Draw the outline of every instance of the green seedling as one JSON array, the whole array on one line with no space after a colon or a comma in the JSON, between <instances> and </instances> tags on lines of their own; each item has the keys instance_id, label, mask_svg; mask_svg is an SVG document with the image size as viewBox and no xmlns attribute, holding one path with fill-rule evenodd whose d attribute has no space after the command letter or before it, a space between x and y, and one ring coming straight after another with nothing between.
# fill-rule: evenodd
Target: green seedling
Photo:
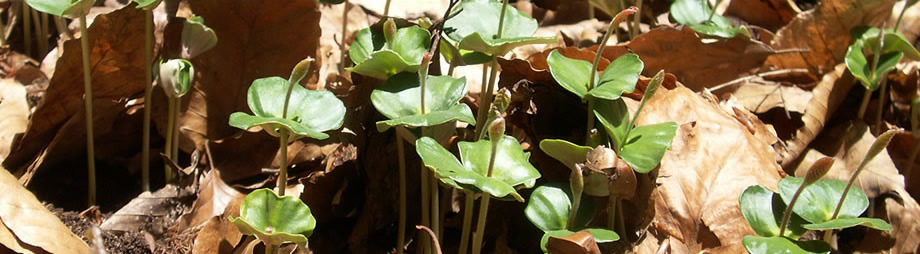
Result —
<instances>
[{"instance_id":1,"label":"green seedling","mask_svg":"<svg viewBox=\"0 0 920 254\"><path fill-rule=\"evenodd\" d=\"M168 115L166 135L166 144L164 149L164 153L168 159L175 160L178 155L178 128L177 124L179 103L181 103L180 98L188 92L193 82L195 73L193 65L188 61L184 59L172 59L165 62L161 61L158 68L160 84L167 96L168 104ZM171 183L174 179L171 168L167 164L165 167L165 178L167 183Z\"/></svg>"},{"instance_id":2,"label":"green seedling","mask_svg":"<svg viewBox=\"0 0 920 254\"><path fill-rule=\"evenodd\" d=\"M279 196L269 189L259 189L247 195L240 206L240 217L235 218L231 216L229 220L245 235L253 235L265 244L265 253L275 254L282 243L294 242L299 250L305 251L308 246L308 238L312 233L316 225L316 221L311 212L310 208L299 199L291 196Z\"/></svg>"},{"instance_id":3,"label":"green seedling","mask_svg":"<svg viewBox=\"0 0 920 254\"><path fill-rule=\"evenodd\" d=\"M90 206L95 205L96 201L95 156L93 126L93 106L92 83L90 60L89 35L87 25L86 15L89 11L95 1L91 0L29 0L25 2L33 8L41 12L73 19L80 18L82 60L84 81L84 101L86 128L88 175L88 202Z\"/></svg>"},{"instance_id":4,"label":"green seedling","mask_svg":"<svg viewBox=\"0 0 920 254\"><path fill-rule=\"evenodd\" d=\"M735 37L740 34L746 37L751 37L750 31L745 26L735 26L725 17L715 13L713 9L708 6L707 1L695 0L675 0L670 7L670 15L677 23L688 26L698 33L713 37L730 39Z\"/></svg>"},{"instance_id":5,"label":"green seedling","mask_svg":"<svg viewBox=\"0 0 920 254\"><path fill-rule=\"evenodd\" d=\"M427 30L413 25L407 25L399 29L396 20L390 18L378 25L363 29L357 32L355 39L349 50L349 55L355 66L347 69L347 70L378 79L385 80L392 76L402 72L416 72L420 66L424 53L429 51L430 34ZM400 21L406 24L408 22Z\"/></svg>"},{"instance_id":6,"label":"green seedling","mask_svg":"<svg viewBox=\"0 0 920 254\"><path fill-rule=\"evenodd\" d=\"M500 3L488 0L463 0L452 13L453 17L445 21L444 27L450 40L457 42L457 49L479 52L492 58L490 62L491 72L486 80L487 68L483 68L483 75L480 105L477 117L477 122L485 122L492 101L493 91L498 69L498 65L494 58L503 56L515 48L523 45L553 43L557 42L556 37L532 37L538 27L537 21L515 8L508 8L508 1L504 0ZM475 138L480 139L485 135L484 130L485 126L477 126L475 133ZM452 66L457 64L456 60L450 62ZM475 57L482 59L482 54Z\"/></svg>"},{"instance_id":7,"label":"green seedling","mask_svg":"<svg viewBox=\"0 0 920 254\"><path fill-rule=\"evenodd\" d=\"M862 27L858 27L851 32L854 42L848 48L845 58L847 68L860 83L867 89L858 112L858 117L863 120L872 92L881 88L881 101L876 121L876 131L880 125L883 106L886 100L887 74L895 68L897 63L905 56L913 60L920 60L920 52L911 45L903 35L893 30ZM866 52L870 53L872 57L870 62Z\"/></svg>"},{"instance_id":8,"label":"green seedling","mask_svg":"<svg viewBox=\"0 0 920 254\"><path fill-rule=\"evenodd\" d=\"M530 197L525 209L525 213L528 219L536 226L544 232L541 242L541 248L546 252L546 243L550 237L564 237L585 229L590 231L596 242L601 243L611 242L619 240L619 235L612 231L606 229L596 228L588 228L587 226L594 214L594 205L591 198L583 198L581 208L576 211L573 208L573 196L569 188L557 185L544 185L536 188Z\"/></svg>"},{"instance_id":9,"label":"green seedling","mask_svg":"<svg viewBox=\"0 0 920 254\"><path fill-rule=\"evenodd\" d=\"M145 106L143 122L142 141L142 189L145 191L150 191L149 170L150 157L149 153L150 145L151 108L152 103L153 69L153 11L159 4L162 0L133 0L137 4L136 8L144 10L145 16L145 83L144 100Z\"/></svg>"},{"instance_id":10,"label":"green seedling","mask_svg":"<svg viewBox=\"0 0 920 254\"><path fill-rule=\"evenodd\" d=\"M416 150L425 165L430 168L442 183L454 188L482 194L476 233L473 235L472 248L472 253L480 253L488 205L490 197L505 199L509 197L524 203L523 197L515 190L519 188L532 188L536 180L542 175L528 161L530 154L522 151L520 144L515 138L503 135L504 127L504 118L498 118L490 124L489 130L490 140L482 140L475 142L459 142L460 161L435 140L427 137L422 137L416 141ZM464 232L469 232L467 228L471 227L467 222L464 226Z\"/></svg>"},{"instance_id":11,"label":"green seedling","mask_svg":"<svg viewBox=\"0 0 920 254\"><path fill-rule=\"evenodd\" d=\"M304 137L308 137L320 140L330 137L323 132L341 127L344 121L345 110L344 103L340 100L330 91L319 91L307 89L300 85L300 81L309 73L309 69L315 60L309 57L296 65L291 74L290 78L286 80L280 77L261 78L254 81L248 90L247 97L248 105L253 115L241 112L235 112L230 115L229 122L231 126L246 130L258 126L271 135L279 138L280 144L281 167L277 185L279 194L284 195L287 179L287 148L289 143Z\"/></svg>"}]
</instances>

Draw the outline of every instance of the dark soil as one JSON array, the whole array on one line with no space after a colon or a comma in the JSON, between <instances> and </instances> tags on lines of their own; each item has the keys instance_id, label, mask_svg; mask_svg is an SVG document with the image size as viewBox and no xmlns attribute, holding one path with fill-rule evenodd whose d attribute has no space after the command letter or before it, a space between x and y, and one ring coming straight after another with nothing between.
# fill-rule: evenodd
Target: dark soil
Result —
<instances>
[{"instance_id":1,"label":"dark soil","mask_svg":"<svg viewBox=\"0 0 920 254\"><path fill-rule=\"evenodd\" d=\"M145 222L144 229L131 232L102 231L103 241L106 251L110 253L126 253L130 254L153 253L191 253L192 245L199 229L191 229L181 232L171 232L169 228L189 206L180 202L176 202L168 216L149 220ZM96 225L88 217L73 211L65 211L48 203L47 208L62 220L64 224L70 228L73 233L92 245L90 229ZM101 219L103 220L112 215L107 213Z\"/></svg>"}]
</instances>

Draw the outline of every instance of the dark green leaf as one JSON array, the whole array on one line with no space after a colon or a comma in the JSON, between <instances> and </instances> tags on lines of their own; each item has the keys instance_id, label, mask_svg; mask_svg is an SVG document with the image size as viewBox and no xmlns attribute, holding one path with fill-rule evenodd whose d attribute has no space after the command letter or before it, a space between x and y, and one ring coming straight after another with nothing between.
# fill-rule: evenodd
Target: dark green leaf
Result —
<instances>
[{"instance_id":1,"label":"dark green leaf","mask_svg":"<svg viewBox=\"0 0 920 254\"><path fill-rule=\"evenodd\" d=\"M629 93L633 91L643 69L644 65L636 54L630 53L619 57L609 64L601 75L596 87L588 93L594 97L609 100L618 100L623 93Z\"/></svg>"},{"instance_id":2,"label":"dark green leaf","mask_svg":"<svg viewBox=\"0 0 920 254\"><path fill-rule=\"evenodd\" d=\"M773 192L760 185L752 185L745 189L739 198L739 202L743 216L751 227L758 235L766 237L778 236L782 220L786 206L783 202L779 194ZM792 239L798 239L806 230L801 226L806 222L800 216L793 215L783 235Z\"/></svg>"},{"instance_id":3,"label":"dark green leaf","mask_svg":"<svg viewBox=\"0 0 920 254\"><path fill-rule=\"evenodd\" d=\"M604 243L611 242L619 240L619 237L617 233L611 230L599 228L588 228L587 230L591 233L597 243Z\"/></svg>"},{"instance_id":4,"label":"dark green leaf","mask_svg":"<svg viewBox=\"0 0 920 254\"><path fill-rule=\"evenodd\" d=\"M888 231L892 230L892 226L883 220L876 218L840 218L832 220L823 223L811 224L807 224L803 225L805 229L814 230L823 230L840 229L852 227L857 226L864 226L875 229Z\"/></svg>"},{"instance_id":5,"label":"dark green leaf","mask_svg":"<svg viewBox=\"0 0 920 254\"><path fill-rule=\"evenodd\" d=\"M677 124L673 122L660 123L635 127L631 130L625 144L618 155L629 164L637 173L647 173L657 167L661 160L666 150L670 148L673 137L676 134Z\"/></svg>"},{"instance_id":6,"label":"dark green leaf","mask_svg":"<svg viewBox=\"0 0 920 254\"><path fill-rule=\"evenodd\" d=\"M775 237L745 236L743 239L743 244L746 250L752 254L773 254L778 253L801 254L809 254L830 253L831 249L829 245L823 241L815 240L802 242L798 241L794 241L784 237L773 236Z\"/></svg>"},{"instance_id":7,"label":"dark green leaf","mask_svg":"<svg viewBox=\"0 0 920 254\"><path fill-rule=\"evenodd\" d=\"M294 242L302 247L306 247L307 239L312 233L316 225L316 221L312 215L309 207L297 198L289 196L280 197L269 189L259 189L247 195L240 207L240 218L229 217L229 220L236 225L243 234L256 236L267 245L279 245L284 242Z\"/></svg>"},{"instance_id":8,"label":"dark green leaf","mask_svg":"<svg viewBox=\"0 0 920 254\"><path fill-rule=\"evenodd\" d=\"M378 131L384 131L393 126L419 127L432 126L455 120L463 121L475 125L475 120L469 107L459 101L466 93L466 78L457 79L446 76L428 76L425 94L425 114L421 114L421 90L417 74L405 72L390 77L384 85L371 93L371 100L376 109L391 120L377 122Z\"/></svg>"},{"instance_id":9,"label":"dark green leaf","mask_svg":"<svg viewBox=\"0 0 920 254\"><path fill-rule=\"evenodd\" d=\"M586 61L568 58L563 55L556 50L554 50L547 56L547 62L550 72L553 77L562 87L583 99L588 92L589 75L592 70L592 63Z\"/></svg>"},{"instance_id":10,"label":"dark green leaf","mask_svg":"<svg viewBox=\"0 0 920 254\"><path fill-rule=\"evenodd\" d=\"M299 85L294 85L289 104L287 118L282 118L284 101L287 91L287 80L279 77L256 79L249 88L247 100L250 109L254 115L238 112L231 114L229 121L230 125L242 129L247 130L255 126L260 126L271 135L278 136L278 128L286 128L294 135L290 140L296 140L302 136L306 136L317 139L324 139L329 137L323 132L341 127L344 121L345 109L344 104L332 93L328 91L321 91L309 90Z\"/></svg>"},{"instance_id":11,"label":"dark green leaf","mask_svg":"<svg viewBox=\"0 0 920 254\"><path fill-rule=\"evenodd\" d=\"M557 231L566 229L567 224L571 210L571 193L568 185L558 184L548 184L537 187L531 195L525 208L525 214L532 223L545 232ZM593 218L596 208L592 198L583 196L575 223L575 229L580 230L585 228Z\"/></svg>"},{"instance_id":12,"label":"dark green leaf","mask_svg":"<svg viewBox=\"0 0 920 254\"><path fill-rule=\"evenodd\" d=\"M812 223L822 223L830 220L846 185L845 182L837 180L820 180L805 188L800 195L792 210L806 220ZM868 199L862 190L858 188L851 188L837 218L855 218L862 214L868 206ZM783 200L787 205L794 194L803 181L802 177L786 177L778 183L779 190Z\"/></svg>"},{"instance_id":13,"label":"dark green leaf","mask_svg":"<svg viewBox=\"0 0 920 254\"><path fill-rule=\"evenodd\" d=\"M595 103L593 111L597 119L601 124L613 142L613 147L616 148L625 142L626 131L630 124L629 111L624 101L622 100L600 100Z\"/></svg>"}]
</instances>

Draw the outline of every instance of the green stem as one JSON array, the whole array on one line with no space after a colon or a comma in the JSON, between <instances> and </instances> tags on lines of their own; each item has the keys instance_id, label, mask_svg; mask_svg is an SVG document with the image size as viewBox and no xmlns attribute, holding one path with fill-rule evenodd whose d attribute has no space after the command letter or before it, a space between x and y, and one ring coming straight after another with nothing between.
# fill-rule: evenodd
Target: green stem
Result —
<instances>
[{"instance_id":1,"label":"green stem","mask_svg":"<svg viewBox=\"0 0 920 254\"><path fill-rule=\"evenodd\" d=\"M623 204L622 200L618 198L616 201L616 213L617 225L618 234L623 237L622 238L628 242L628 235L626 234L626 230L623 211Z\"/></svg>"},{"instance_id":2,"label":"green stem","mask_svg":"<svg viewBox=\"0 0 920 254\"><path fill-rule=\"evenodd\" d=\"M286 182L288 174L288 157L287 159L289 133L286 128L282 127L279 133L279 138L280 161L280 167L278 181L277 185L279 190L278 191L279 196L284 196L286 188L287 183Z\"/></svg>"},{"instance_id":3,"label":"green stem","mask_svg":"<svg viewBox=\"0 0 920 254\"><path fill-rule=\"evenodd\" d=\"M176 125L175 122L176 121L175 116L176 109L175 100L171 98L167 98L168 109L166 137L166 142L163 154L170 160L175 160L172 156L173 146L175 146L174 140L174 129ZM173 178L172 169L168 165L164 165L165 173L165 181L167 184L171 183Z\"/></svg>"},{"instance_id":4,"label":"green stem","mask_svg":"<svg viewBox=\"0 0 920 254\"><path fill-rule=\"evenodd\" d=\"M874 126L874 130L878 133L882 133L881 126L885 106L888 98L887 93L887 72L882 77L880 81L880 100L878 105L877 114L875 118Z\"/></svg>"},{"instance_id":5,"label":"green stem","mask_svg":"<svg viewBox=\"0 0 920 254\"><path fill-rule=\"evenodd\" d=\"M440 234L438 233L440 230L440 223L439 219L440 211L440 200L438 180L433 174L431 174L429 187L431 192L431 205L430 216L432 226L429 228L433 231L436 238L434 241L439 241Z\"/></svg>"},{"instance_id":6,"label":"green stem","mask_svg":"<svg viewBox=\"0 0 920 254\"><path fill-rule=\"evenodd\" d=\"M81 31L81 40L82 60L84 80L84 90L85 94L84 101L86 120L87 158L88 162L89 206L96 205L96 179L95 160L94 145L93 122L93 106L92 83L90 60L89 35L87 27L87 23L85 15L80 17Z\"/></svg>"},{"instance_id":7,"label":"green stem","mask_svg":"<svg viewBox=\"0 0 920 254\"><path fill-rule=\"evenodd\" d=\"M472 192L466 191L465 192L464 215L463 220L463 224L461 234L461 239L458 254L466 254L469 242L470 232L472 225L472 216L474 205L474 197Z\"/></svg>"},{"instance_id":8,"label":"green stem","mask_svg":"<svg viewBox=\"0 0 920 254\"><path fill-rule=\"evenodd\" d=\"M144 109L142 139L142 183L144 191L150 191L149 169L150 157L149 153L150 147L150 134L152 102L152 67L153 33L152 10L145 10L145 84L144 99L145 107Z\"/></svg>"},{"instance_id":9,"label":"green stem","mask_svg":"<svg viewBox=\"0 0 920 254\"><path fill-rule=\"evenodd\" d=\"M488 118L488 110L490 109L492 101L492 94L494 85L493 83L498 70L497 58L501 56L492 56L496 58L491 61L491 72L488 83L486 83L485 75L486 69L483 70L483 83L481 89L481 100L477 114L476 130L474 136L480 139L483 137L486 123L485 122ZM500 12L498 28L495 39L500 39L502 36L504 25L504 18L508 3L508 0L503 0L503 4Z\"/></svg>"},{"instance_id":10,"label":"green stem","mask_svg":"<svg viewBox=\"0 0 920 254\"><path fill-rule=\"evenodd\" d=\"M180 114L181 104L181 99L182 98L178 97L173 99L173 103L175 108L173 119L174 128L173 126L173 141L171 149L171 154L170 158L178 164L179 138L179 125L178 123Z\"/></svg>"},{"instance_id":11,"label":"green stem","mask_svg":"<svg viewBox=\"0 0 920 254\"><path fill-rule=\"evenodd\" d=\"M476 230L472 244L472 253L477 254L481 253L481 249L484 232L487 216L487 214L490 197L488 194L484 193L481 198L479 213Z\"/></svg>"},{"instance_id":12,"label":"green stem","mask_svg":"<svg viewBox=\"0 0 920 254\"><path fill-rule=\"evenodd\" d=\"M575 218L578 213L583 192L584 183L584 179L582 173L582 169L577 165L572 171L570 175L570 187L572 194L572 205L567 224L566 228L570 230L575 230Z\"/></svg>"},{"instance_id":13,"label":"green stem","mask_svg":"<svg viewBox=\"0 0 920 254\"><path fill-rule=\"evenodd\" d=\"M868 89L866 89L864 96L859 107L857 115L859 119L863 119L869 103L870 99L871 99L872 91Z\"/></svg>"},{"instance_id":14,"label":"green stem","mask_svg":"<svg viewBox=\"0 0 920 254\"><path fill-rule=\"evenodd\" d=\"M596 9L594 5L589 1L588 4L588 19L595 19L595 9Z\"/></svg>"},{"instance_id":15,"label":"green stem","mask_svg":"<svg viewBox=\"0 0 920 254\"><path fill-rule=\"evenodd\" d=\"M721 1L722 0L717 0L715 4L715 5L712 6L710 16L709 14L709 18L708 16L706 23L711 22L712 19L717 11L717 9ZM704 3L707 4L709 3Z\"/></svg>"},{"instance_id":16,"label":"green stem","mask_svg":"<svg viewBox=\"0 0 920 254\"><path fill-rule=\"evenodd\" d=\"M430 212L429 210L430 206L429 204L430 200L429 193L429 182L428 178L430 177L427 169L422 165L420 174L421 194L421 224L425 226L430 226ZM430 253L430 241L427 235L421 235L420 238L422 249L424 253Z\"/></svg>"},{"instance_id":17,"label":"green stem","mask_svg":"<svg viewBox=\"0 0 920 254\"><path fill-rule=\"evenodd\" d=\"M403 139L396 133L397 150L398 154L399 170L399 223L397 239L397 254L402 254L405 246L405 230L407 214L406 208L407 198L406 199L407 192L406 183L407 185L406 176L405 145Z\"/></svg>"},{"instance_id":18,"label":"green stem","mask_svg":"<svg viewBox=\"0 0 920 254\"><path fill-rule=\"evenodd\" d=\"M27 55L31 55L32 49L32 40L31 42L32 37L30 28L31 26L31 11L29 6L26 2L22 2L22 15L24 39L25 53Z\"/></svg>"},{"instance_id":19,"label":"green stem","mask_svg":"<svg viewBox=\"0 0 920 254\"><path fill-rule=\"evenodd\" d=\"M884 37L882 36L884 29L878 29L880 30L878 38L879 38L877 48L879 52L874 52L873 61L870 67L871 74L870 76L874 77L877 69L878 64L880 60L881 52L883 45ZM869 89L867 89L860 107L858 113L858 119L864 119L865 112L867 107L873 91ZM874 79L869 80L875 80Z\"/></svg>"},{"instance_id":20,"label":"green stem","mask_svg":"<svg viewBox=\"0 0 920 254\"><path fill-rule=\"evenodd\" d=\"M800 195L807 185L803 183L799 187L794 194L787 207L784 213L784 216L780 226L779 236L783 236L786 228L791 217L792 212L795 204Z\"/></svg>"},{"instance_id":21,"label":"green stem","mask_svg":"<svg viewBox=\"0 0 920 254\"><path fill-rule=\"evenodd\" d=\"M73 38L73 36L72 32L68 29L66 24L64 18L59 16L54 16L53 19L55 23L55 25L60 35L65 41Z\"/></svg>"},{"instance_id":22,"label":"green stem","mask_svg":"<svg viewBox=\"0 0 920 254\"><path fill-rule=\"evenodd\" d=\"M391 2L391 0L386 0L385 8L384 11L383 16L386 17L389 15L390 6Z\"/></svg>"}]
</instances>

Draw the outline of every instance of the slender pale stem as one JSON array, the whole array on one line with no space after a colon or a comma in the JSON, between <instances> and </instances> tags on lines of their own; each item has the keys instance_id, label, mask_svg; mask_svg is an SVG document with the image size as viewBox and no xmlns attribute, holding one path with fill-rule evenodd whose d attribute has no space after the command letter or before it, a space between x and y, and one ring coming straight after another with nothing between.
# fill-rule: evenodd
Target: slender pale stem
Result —
<instances>
[{"instance_id":1,"label":"slender pale stem","mask_svg":"<svg viewBox=\"0 0 920 254\"><path fill-rule=\"evenodd\" d=\"M439 189L440 187L438 183L439 180L432 174L431 174L429 187L431 192L431 208L430 212L431 226L430 228L435 232L435 237L440 237L440 234L436 233L440 231L440 223L439 219L440 211L440 200ZM440 239L435 239L436 241Z\"/></svg>"},{"instance_id":2,"label":"slender pale stem","mask_svg":"<svg viewBox=\"0 0 920 254\"><path fill-rule=\"evenodd\" d=\"M906 2L910 2L909 1L905 1L905 6L902 9L894 26L893 30L896 32L897 32L900 24L904 15L904 14L909 7L910 6L907 6Z\"/></svg>"},{"instance_id":3,"label":"slender pale stem","mask_svg":"<svg viewBox=\"0 0 920 254\"><path fill-rule=\"evenodd\" d=\"M27 3L23 1L22 6L22 15L24 39L25 53L26 55L30 55L32 52L31 18L31 9Z\"/></svg>"},{"instance_id":4,"label":"slender pale stem","mask_svg":"<svg viewBox=\"0 0 920 254\"><path fill-rule=\"evenodd\" d=\"M50 32L49 27L49 21L48 14L43 12L41 14L41 24L42 32L41 36L44 46L45 50L41 51L43 52L42 58L44 58L44 53L45 55L48 51L49 47L48 43L49 33Z\"/></svg>"},{"instance_id":5,"label":"slender pale stem","mask_svg":"<svg viewBox=\"0 0 920 254\"><path fill-rule=\"evenodd\" d=\"M456 67L456 63L453 61L449 64L447 75L448 76L452 77L454 71Z\"/></svg>"},{"instance_id":6,"label":"slender pale stem","mask_svg":"<svg viewBox=\"0 0 920 254\"><path fill-rule=\"evenodd\" d=\"M595 15L596 8L589 0L588 5L588 19L594 19L596 18Z\"/></svg>"},{"instance_id":7,"label":"slender pale stem","mask_svg":"<svg viewBox=\"0 0 920 254\"><path fill-rule=\"evenodd\" d=\"M72 32L68 29L65 21L63 17L58 16L54 16L53 19L55 23L55 25L60 35L60 36L66 40L72 39L74 37L73 36Z\"/></svg>"},{"instance_id":8,"label":"slender pale stem","mask_svg":"<svg viewBox=\"0 0 920 254\"><path fill-rule=\"evenodd\" d=\"M481 134L484 129L484 122L486 119L484 112L488 112L485 110L483 110L483 107L489 107L489 104L486 104L485 97L486 92L488 84L488 75L489 65L484 64L483 67L481 82L480 90L479 109L477 110L476 127L474 132L474 136L476 140L480 139Z\"/></svg>"},{"instance_id":9,"label":"slender pale stem","mask_svg":"<svg viewBox=\"0 0 920 254\"><path fill-rule=\"evenodd\" d=\"M33 9L31 10L32 14L31 15L34 23L34 27L36 40L38 47L38 56L41 57L47 52L47 37L44 36L43 27L41 20L41 14L37 10Z\"/></svg>"},{"instance_id":10,"label":"slender pale stem","mask_svg":"<svg viewBox=\"0 0 920 254\"><path fill-rule=\"evenodd\" d=\"M453 190L449 188L441 188L439 185L441 196L439 202L440 207L438 216L437 220L442 223L446 217L447 213L449 210L452 203L452 196ZM446 225L442 225L439 229L437 233L438 236L443 236L443 232L445 229Z\"/></svg>"},{"instance_id":11,"label":"slender pale stem","mask_svg":"<svg viewBox=\"0 0 920 254\"><path fill-rule=\"evenodd\" d=\"M465 190L464 216L463 219L463 225L461 233L461 239L458 254L466 254L470 238L470 231L472 227L472 216L474 205L474 193Z\"/></svg>"},{"instance_id":12,"label":"slender pale stem","mask_svg":"<svg viewBox=\"0 0 920 254\"><path fill-rule=\"evenodd\" d=\"M618 198L615 203L616 203L616 211L617 227L618 233L622 236L624 240L628 241L628 234L626 234L625 222L624 219L622 199Z\"/></svg>"},{"instance_id":13,"label":"slender pale stem","mask_svg":"<svg viewBox=\"0 0 920 254\"><path fill-rule=\"evenodd\" d=\"M617 26L622 18L621 15L617 15L611 22L599 45L594 59L592 63L592 67L589 73L589 78L588 91L592 90L595 86L595 78L597 74L597 70L600 60L611 34L613 34ZM594 101L594 97L589 97L588 100L586 133L586 139L591 136L591 130L594 129L594 122L595 122L593 113Z\"/></svg>"},{"instance_id":14,"label":"slender pale stem","mask_svg":"<svg viewBox=\"0 0 920 254\"><path fill-rule=\"evenodd\" d=\"M869 103L870 99L871 99L872 91L867 88L858 110L858 114L857 115L859 119L863 119Z\"/></svg>"},{"instance_id":15,"label":"slender pale stem","mask_svg":"<svg viewBox=\"0 0 920 254\"><path fill-rule=\"evenodd\" d=\"M633 39L641 33L640 27L641 21L641 12L633 16L634 20L632 25L634 26L634 34L632 34L631 40ZM640 11L643 5L643 0L636 0L636 6ZM714 14L715 10L713 10Z\"/></svg>"},{"instance_id":16,"label":"slender pale stem","mask_svg":"<svg viewBox=\"0 0 920 254\"><path fill-rule=\"evenodd\" d=\"M427 169L422 165L420 174L421 194L421 225L430 226L430 204L429 206L430 198L429 196L430 192L429 186L430 181L427 179L430 177ZM420 243L425 253L430 253L430 242L427 238L427 235L421 235Z\"/></svg>"},{"instance_id":17,"label":"slender pale stem","mask_svg":"<svg viewBox=\"0 0 920 254\"><path fill-rule=\"evenodd\" d=\"M488 118L488 111L491 106L492 100L492 94L494 85L493 83L498 70L497 57L501 57L497 55L495 57L491 62L491 68L492 68L489 81L482 84L479 109L477 113L477 128L474 136L480 139L483 137L486 123L485 122ZM500 12L498 29L494 39L500 39L502 36L504 25L504 18L508 3L508 0L503 0L503 4ZM485 67L484 69L483 81L485 81Z\"/></svg>"},{"instance_id":18,"label":"slender pale stem","mask_svg":"<svg viewBox=\"0 0 920 254\"><path fill-rule=\"evenodd\" d=\"M349 4L349 0L345 0L343 4L343 9L342 30L342 34L339 47L340 51L340 55L339 70L338 70L341 75L344 75L345 67L345 62L346 58L345 57L347 53L346 49L346 41L348 18Z\"/></svg>"},{"instance_id":19,"label":"slender pale stem","mask_svg":"<svg viewBox=\"0 0 920 254\"><path fill-rule=\"evenodd\" d=\"M385 17L389 16L389 12L390 8L391 0L386 0L383 16Z\"/></svg>"},{"instance_id":20,"label":"slender pale stem","mask_svg":"<svg viewBox=\"0 0 920 254\"><path fill-rule=\"evenodd\" d=\"M870 67L870 76L874 78L879 63L884 40L883 33L884 29L878 29L880 30L878 38L877 52L874 52L873 61ZM869 89L867 89L860 107L858 113L858 119L864 119L864 115L873 91Z\"/></svg>"},{"instance_id":21,"label":"slender pale stem","mask_svg":"<svg viewBox=\"0 0 920 254\"><path fill-rule=\"evenodd\" d=\"M173 103L175 108L173 119L174 128L173 126L173 141L171 149L171 159L178 163L179 139L180 141L179 134L179 125L178 123L180 114L181 104L181 97L177 97L173 99Z\"/></svg>"},{"instance_id":22,"label":"slender pale stem","mask_svg":"<svg viewBox=\"0 0 920 254\"><path fill-rule=\"evenodd\" d=\"M587 120L586 127L587 129L585 137L586 141L586 145L593 147L597 146L599 144L592 144L592 131L595 125L595 118L593 112L593 108L595 107L596 99L592 96L588 96L587 101L588 101L587 112L587 117L586 115Z\"/></svg>"},{"instance_id":23,"label":"slender pale stem","mask_svg":"<svg viewBox=\"0 0 920 254\"><path fill-rule=\"evenodd\" d=\"M711 22L712 19L717 11L717 9L720 4L721 0L717 0L715 4L715 5L712 6L710 15L708 16L707 21L707 22ZM706 4L708 5L708 0Z\"/></svg>"},{"instance_id":24,"label":"slender pale stem","mask_svg":"<svg viewBox=\"0 0 920 254\"><path fill-rule=\"evenodd\" d=\"M175 121L176 121L175 116L176 109L175 100L172 98L168 98L167 101L168 105L168 109L166 137L166 142L163 154L170 160L176 159L172 157L173 146L175 146L174 130L176 126ZM171 183L173 178L172 169L168 165L164 165L166 182L167 184Z\"/></svg>"},{"instance_id":25,"label":"slender pale stem","mask_svg":"<svg viewBox=\"0 0 920 254\"><path fill-rule=\"evenodd\" d=\"M617 204L618 198L614 196L610 195L612 196L608 196L607 211L607 227L610 229L616 229L617 219L616 221L617 209ZM617 233L622 235L621 232L617 232Z\"/></svg>"},{"instance_id":26,"label":"slender pale stem","mask_svg":"<svg viewBox=\"0 0 920 254\"><path fill-rule=\"evenodd\" d=\"M152 99L152 67L153 33L152 10L145 10L145 75L144 108L142 142L142 183L144 191L150 191L149 169L150 159L149 151L150 149L150 133L151 121Z\"/></svg>"},{"instance_id":27,"label":"slender pale stem","mask_svg":"<svg viewBox=\"0 0 920 254\"><path fill-rule=\"evenodd\" d=\"M799 186L799 187L794 194L787 207L784 213L784 216L780 226L779 236L783 236L786 229L793 210L793 208L798 198L804 189L805 189L806 186L803 182L803 184Z\"/></svg>"},{"instance_id":28,"label":"slender pale stem","mask_svg":"<svg viewBox=\"0 0 920 254\"><path fill-rule=\"evenodd\" d=\"M442 254L442 253L439 241L436 236L434 231L431 229L423 226L417 225L416 228L426 232L430 237L433 237L432 244L434 247L434 253L437 254Z\"/></svg>"},{"instance_id":29,"label":"slender pale stem","mask_svg":"<svg viewBox=\"0 0 920 254\"><path fill-rule=\"evenodd\" d=\"M402 254L405 246L405 232L407 213L406 209L407 197L406 176L405 145L403 139L397 133L396 137L398 157L399 167L399 184L400 182L399 191L399 224L396 250L397 248L397 254ZM402 126L397 128L403 128Z\"/></svg>"},{"instance_id":30,"label":"slender pale stem","mask_svg":"<svg viewBox=\"0 0 920 254\"><path fill-rule=\"evenodd\" d=\"M279 132L279 139L280 160L280 167L278 181L277 185L279 189L279 196L284 196L286 188L288 172L288 157L287 159L288 147L289 132L286 128L282 128Z\"/></svg>"},{"instance_id":31,"label":"slender pale stem","mask_svg":"<svg viewBox=\"0 0 920 254\"><path fill-rule=\"evenodd\" d=\"M882 133L881 125L882 123L885 106L888 98L887 93L887 74L883 75L880 81L880 98L874 124L874 130L878 133Z\"/></svg>"},{"instance_id":32,"label":"slender pale stem","mask_svg":"<svg viewBox=\"0 0 920 254\"><path fill-rule=\"evenodd\" d=\"M80 17L81 31L81 38L82 60L84 80L84 103L86 114L86 129L87 149L89 193L89 206L96 205L96 179L95 160L94 143L93 120L93 106L92 83L90 60L89 35L87 27L87 23L85 15Z\"/></svg>"},{"instance_id":33,"label":"slender pale stem","mask_svg":"<svg viewBox=\"0 0 920 254\"><path fill-rule=\"evenodd\" d=\"M481 253L482 241L483 239L485 226L487 217L488 207L490 199L489 195L484 193L481 198L480 204L479 215L477 223L476 231L473 236L474 238L472 244L472 253L477 254Z\"/></svg>"}]
</instances>

